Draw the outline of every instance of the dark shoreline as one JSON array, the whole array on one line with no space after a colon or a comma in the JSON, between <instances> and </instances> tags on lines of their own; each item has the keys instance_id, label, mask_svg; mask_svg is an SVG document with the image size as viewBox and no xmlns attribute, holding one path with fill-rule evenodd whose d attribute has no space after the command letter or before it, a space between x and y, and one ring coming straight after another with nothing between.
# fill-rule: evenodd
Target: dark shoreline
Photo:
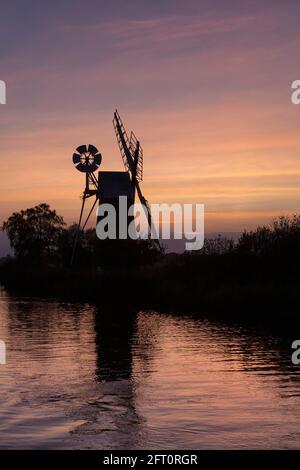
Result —
<instances>
[{"instance_id":1,"label":"dark shoreline","mask_svg":"<svg viewBox=\"0 0 300 470\"><path fill-rule=\"evenodd\" d=\"M191 313L211 319L265 326L272 325L277 328L287 328L291 325L300 325L300 320L297 309L300 291L300 283L293 270L274 269L273 262L251 257L244 258L232 256L211 257L187 257L179 255L152 266L137 270L125 271L98 272L94 269L85 269L31 268L10 263L0 266L0 282L9 294L34 298L48 298L69 302L90 303L100 306L114 305L131 307L138 309L175 312L183 315Z\"/></svg>"}]
</instances>

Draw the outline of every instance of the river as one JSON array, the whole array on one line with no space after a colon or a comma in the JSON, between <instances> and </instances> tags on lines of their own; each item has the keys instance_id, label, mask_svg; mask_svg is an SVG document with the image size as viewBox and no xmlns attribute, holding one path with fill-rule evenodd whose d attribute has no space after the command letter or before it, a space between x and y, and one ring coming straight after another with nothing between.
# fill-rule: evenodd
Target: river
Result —
<instances>
[{"instance_id":1,"label":"river","mask_svg":"<svg viewBox=\"0 0 300 470\"><path fill-rule=\"evenodd\" d=\"M291 364L291 338L258 333L253 329L234 325L230 326L189 316L172 315L164 313L123 310L114 308L102 310L93 306L13 297L1 289L0 300L0 338L6 344L6 365L0 365L0 449L271 449L289 449L300 448L300 367Z\"/></svg>"}]
</instances>

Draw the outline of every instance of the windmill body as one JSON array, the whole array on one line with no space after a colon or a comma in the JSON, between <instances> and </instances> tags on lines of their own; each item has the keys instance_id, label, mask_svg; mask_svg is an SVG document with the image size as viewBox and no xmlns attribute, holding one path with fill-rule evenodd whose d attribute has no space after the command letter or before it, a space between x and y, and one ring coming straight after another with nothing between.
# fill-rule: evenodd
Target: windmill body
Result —
<instances>
[{"instance_id":1,"label":"windmill body","mask_svg":"<svg viewBox=\"0 0 300 470\"><path fill-rule=\"evenodd\" d=\"M99 204L109 204L114 207L116 215L116 237L118 240L119 228L120 212L119 197L127 197L127 202L126 207L130 207L134 202L134 193L129 173L126 171L99 171L98 176L99 200ZM127 229L129 224L134 218L129 216L127 212L126 216L127 224ZM99 222L100 218L99 216L96 221Z\"/></svg>"}]
</instances>

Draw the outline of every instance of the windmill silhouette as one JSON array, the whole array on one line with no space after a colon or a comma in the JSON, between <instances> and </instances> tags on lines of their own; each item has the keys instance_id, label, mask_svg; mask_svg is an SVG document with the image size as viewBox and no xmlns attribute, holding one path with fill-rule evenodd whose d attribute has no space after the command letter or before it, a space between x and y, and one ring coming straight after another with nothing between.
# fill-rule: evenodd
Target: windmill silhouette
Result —
<instances>
[{"instance_id":1,"label":"windmill silhouette","mask_svg":"<svg viewBox=\"0 0 300 470\"><path fill-rule=\"evenodd\" d=\"M85 188L82 197L82 202L77 232L75 238L72 255L71 264L73 264L80 231L85 228L97 202L100 204L107 203L112 204L116 210L117 220L119 220L119 196L127 196L127 206L134 204L136 194L137 194L148 221L148 237L155 232L152 223L152 218L149 203L143 195L140 187L140 183L143 179L143 151L139 141L131 130L130 139L117 110L114 113L113 123L120 151L124 165L126 171L98 171L98 178L93 174L99 167L102 161L102 155L94 145L80 145L73 155L73 162L77 170L86 174L85 183ZM95 198L91 208L83 224L82 224L86 199L91 197ZM155 236L151 241L160 249L159 239ZM127 216L127 224L133 219Z\"/></svg>"}]
</instances>

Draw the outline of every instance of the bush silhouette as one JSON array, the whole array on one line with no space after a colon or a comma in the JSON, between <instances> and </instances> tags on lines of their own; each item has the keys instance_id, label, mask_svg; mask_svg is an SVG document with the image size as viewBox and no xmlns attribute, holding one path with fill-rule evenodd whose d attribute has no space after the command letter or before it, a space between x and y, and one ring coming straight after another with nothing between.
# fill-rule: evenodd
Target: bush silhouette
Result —
<instances>
[{"instance_id":1,"label":"bush silhouette","mask_svg":"<svg viewBox=\"0 0 300 470\"><path fill-rule=\"evenodd\" d=\"M57 214L55 210L51 210L48 204L43 203L31 208L13 213L3 224L1 228L7 233L11 245L14 250L16 257L20 260L28 260L32 264L36 262L41 262L47 260L55 260L59 252L59 241L65 225L63 218Z\"/></svg>"}]
</instances>

